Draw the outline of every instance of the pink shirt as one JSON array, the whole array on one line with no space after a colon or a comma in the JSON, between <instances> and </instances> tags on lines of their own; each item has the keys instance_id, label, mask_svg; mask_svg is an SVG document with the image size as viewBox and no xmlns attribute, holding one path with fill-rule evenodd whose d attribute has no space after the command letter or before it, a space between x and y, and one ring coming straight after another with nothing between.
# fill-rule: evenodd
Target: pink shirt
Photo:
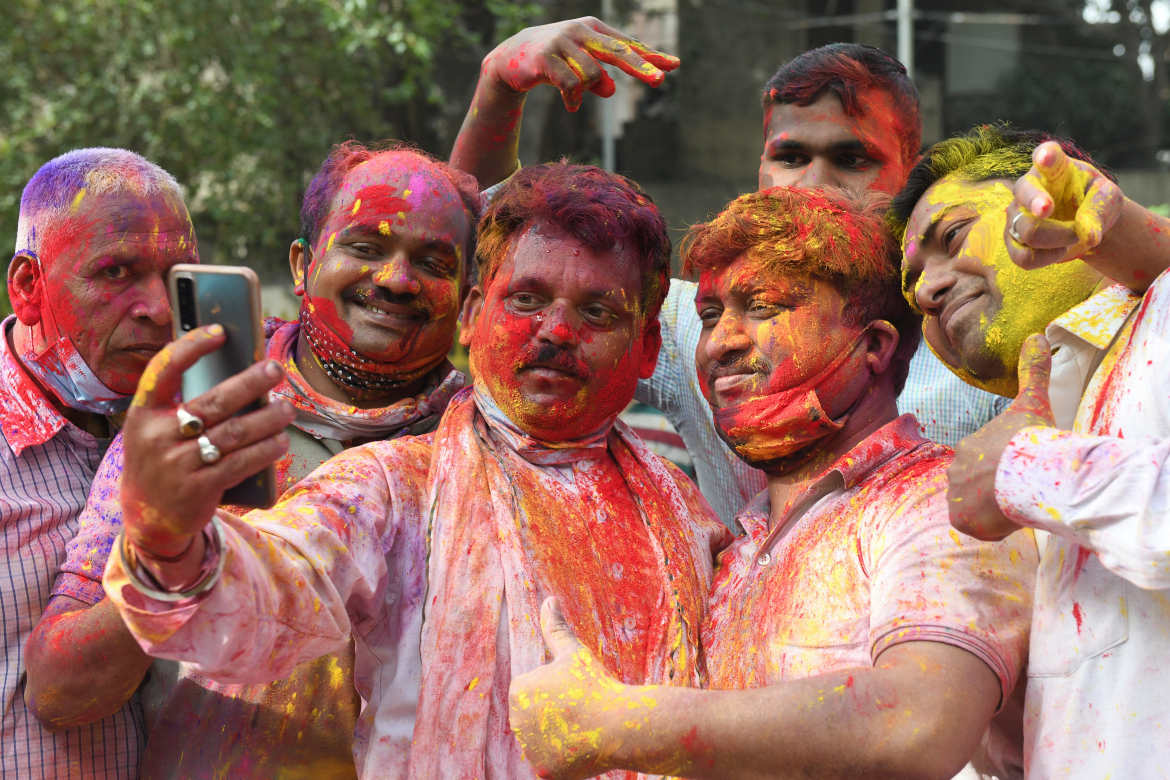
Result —
<instances>
[{"instance_id":1,"label":"pink shirt","mask_svg":"<svg viewBox=\"0 0 1170 780\"><path fill-rule=\"evenodd\" d=\"M758 687L840 670L869 667L884 650L903 641L934 641L957 646L981 658L999 679L1004 702L1010 697L1026 656L1036 552L1031 536L1017 534L1001 544L984 543L956 533L949 524L945 493L951 450L921 438L914 416L904 415L881 428L840 458L797 497L775 525L769 520L768 492L761 493L737 518L747 533L722 554L713 590L711 615L702 635L712 688ZM998 735L992 753L1005 751Z\"/></svg>"},{"instance_id":2,"label":"pink shirt","mask_svg":"<svg viewBox=\"0 0 1170 780\"><path fill-rule=\"evenodd\" d=\"M94 724L50 733L31 715L24 703L25 674L23 648L48 601L55 574L77 529L77 521L106 443L69 423L45 398L13 355L9 345L12 317L0 324L0 494L0 518L5 554L0 575L0 624L4 637L3 691L4 707L0 731L0 777L24 779L70 777L135 778L144 734L141 709L134 700L114 714Z\"/></svg>"}]
</instances>

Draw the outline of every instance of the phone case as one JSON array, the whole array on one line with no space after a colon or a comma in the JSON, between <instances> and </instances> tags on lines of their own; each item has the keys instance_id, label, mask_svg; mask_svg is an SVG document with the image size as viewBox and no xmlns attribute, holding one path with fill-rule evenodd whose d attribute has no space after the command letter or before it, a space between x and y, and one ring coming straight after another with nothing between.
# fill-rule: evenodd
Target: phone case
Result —
<instances>
[{"instance_id":1,"label":"phone case","mask_svg":"<svg viewBox=\"0 0 1170 780\"><path fill-rule=\"evenodd\" d=\"M244 370L264 357L264 347L258 277L247 267L180 264L170 269L169 282L176 338L192 328L218 323L224 327L227 338L221 349L203 357L183 374L182 396L185 401L195 398L224 380ZM248 477L224 493L223 503L257 507L270 507L276 498L275 470L271 465L257 474ZM258 409L267 399L248 406L241 414Z\"/></svg>"}]
</instances>

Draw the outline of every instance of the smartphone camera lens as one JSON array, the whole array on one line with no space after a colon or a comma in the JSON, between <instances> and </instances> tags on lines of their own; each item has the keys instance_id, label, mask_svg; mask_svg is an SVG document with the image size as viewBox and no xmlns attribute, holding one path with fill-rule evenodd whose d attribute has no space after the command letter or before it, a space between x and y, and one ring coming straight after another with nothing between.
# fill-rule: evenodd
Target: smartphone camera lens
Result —
<instances>
[{"instance_id":1,"label":"smartphone camera lens","mask_svg":"<svg viewBox=\"0 0 1170 780\"><path fill-rule=\"evenodd\" d=\"M178 277L176 282L180 319L180 327L184 332L189 331L198 326L196 314L194 280L189 277Z\"/></svg>"}]
</instances>

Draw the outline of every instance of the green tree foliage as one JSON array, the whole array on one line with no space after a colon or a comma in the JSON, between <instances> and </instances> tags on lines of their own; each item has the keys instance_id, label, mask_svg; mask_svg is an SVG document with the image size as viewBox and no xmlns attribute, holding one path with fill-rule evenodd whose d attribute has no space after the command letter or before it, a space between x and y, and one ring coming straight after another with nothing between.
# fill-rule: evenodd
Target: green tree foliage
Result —
<instances>
[{"instance_id":1,"label":"green tree foliage","mask_svg":"<svg viewBox=\"0 0 1170 780\"><path fill-rule=\"evenodd\" d=\"M20 192L25 181L45 160L74 147L99 145L128 147L161 164L184 184L205 261L246 263L270 275L286 267L287 245L297 234L299 205L305 184L331 145L345 139L403 138L445 158L469 99L481 57L497 41L528 23L540 10L534 3L492 0L469 3L456 0L100 0L7 0L3 20L9 32L0 38L0 62L5 63L0 88L0 247L10 253L14 240Z\"/></svg>"}]
</instances>

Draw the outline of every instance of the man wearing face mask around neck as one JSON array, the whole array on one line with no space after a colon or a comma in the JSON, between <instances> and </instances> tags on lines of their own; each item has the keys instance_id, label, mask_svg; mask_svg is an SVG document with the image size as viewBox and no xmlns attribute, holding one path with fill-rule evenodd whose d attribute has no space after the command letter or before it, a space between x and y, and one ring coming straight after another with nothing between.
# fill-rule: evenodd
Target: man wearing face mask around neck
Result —
<instances>
[{"instance_id":1,"label":"man wearing face mask around neck","mask_svg":"<svg viewBox=\"0 0 1170 780\"><path fill-rule=\"evenodd\" d=\"M321 463L351 444L432 430L453 394L466 383L447 359L466 282L466 258L472 255L479 198L472 178L403 145L377 150L350 141L333 149L309 185L302 206L302 236L290 246L290 266L296 291L305 298L298 322L268 321L268 360L284 367L284 378L272 391L296 413L286 431L291 447L277 462L278 493L298 482ZM119 478L125 461L120 437L104 459L57 583L49 614L29 640L31 699L38 716L55 725L90 722L130 698L150 667L140 698L151 730L141 761L141 778L232 776L264 777L292 773L340 778L354 775L353 744L358 707L351 648L303 665L272 685L220 685L172 662L152 661L140 651L118 617L101 631L92 630L91 614L103 593L100 578L121 525ZM186 407L198 415L197 401Z\"/></svg>"},{"instance_id":2,"label":"man wearing face mask around neck","mask_svg":"<svg viewBox=\"0 0 1170 780\"><path fill-rule=\"evenodd\" d=\"M554 663L513 680L511 722L530 762L552 777L581 777L616 767L692 777L839 776L951 777L976 755L980 765L1013 763L993 716L1007 702L1023 665L1036 554L1030 538L997 545L959 537L949 525L945 497L949 449L923 439L912 415L897 416L895 399L917 342L918 322L900 295L897 253L875 205L850 204L818 191L777 188L739 197L711 222L693 229L682 249L686 268L699 271L698 313L704 325L697 358L702 386L722 435L741 457L768 474L768 489L738 515L745 534L721 555L702 641L713 691L619 684L605 674L546 604L543 623Z\"/></svg>"},{"instance_id":3,"label":"man wearing face mask around neck","mask_svg":"<svg viewBox=\"0 0 1170 780\"><path fill-rule=\"evenodd\" d=\"M34 718L27 699L25 643L49 601L53 579L75 532L98 463L148 361L170 339L170 314L165 285L166 271L176 263L198 261L193 228L179 187L170 174L136 154L122 149L94 148L71 151L44 164L29 181L22 193L15 254L8 269L8 290L16 315L3 322L0 361L0 514L7 553L0 590L5 659L4 711L0 732L0 778L80 777L135 778L144 733L141 709L136 701L112 707L88 725L49 730ZM121 622L105 601L94 615Z\"/></svg>"}]
</instances>

